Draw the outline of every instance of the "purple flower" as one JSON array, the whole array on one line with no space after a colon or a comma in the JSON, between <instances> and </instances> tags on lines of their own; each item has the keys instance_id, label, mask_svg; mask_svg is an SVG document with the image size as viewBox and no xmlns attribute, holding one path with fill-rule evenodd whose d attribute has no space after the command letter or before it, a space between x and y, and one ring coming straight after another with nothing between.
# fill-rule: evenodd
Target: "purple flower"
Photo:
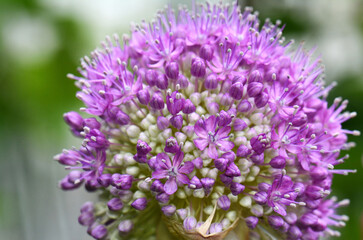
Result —
<instances>
[{"instance_id":1,"label":"purple flower","mask_svg":"<svg viewBox=\"0 0 363 240\"><path fill-rule=\"evenodd\" d=\"M152 177L155 179L167 179L167 180L164 186L164 190L167 194L171 195L175 193L178 188L177 184L189 184L189 179L187 175L193 171L194 167L193 163L189 162L183 162L184 153L180 151L174 155L172 162L167 154L163 153L159 153L156 158L157 164L157 170L152 173Z\"/></svg>"},{"instance_id":2,"label":"purple flower","mask_svg":"<svg viewBox=\"0 0 363 240\"><path fill-rule=\"evenodd\" d=\"M200 150L208 149L208 156L214 159L218 158L218 153L217 148L223 151L230 151L234 146L233 142L229 141L228 142L229 134L231 127L227 126L221 127L217 127L218 122L216 116L211 116L205 120L202 119L198 120L194 127L195 133L200 138L194 139L195 146Z\"/></svg>"},{"instance_id":3,"label":"purple flower","mask_svg":"<svg viewBox=\"0 0 363 240\"><path fill-rule=\"evenodd\" d=\"M348 142L348 135L360 135L359 131L345 130L341 124L357 114L344 111L348 102L336 97L331 106L325 101L334 84L324 86L324 70L319 59L313 60L314 51L306 52L301 44L295 50L291 49L292 41L284 43L282 27L267 20L263 24L258 18L258 13L248 6L242 12L237 4L192 4L191 10L182 7L175 11L169 7L159 12L151 23L143 22L132 26L130 35L107 37L99 49L81 59L80 77L69 75L79 89L77 96L85 105L80 110L93 116L86 118L73 111L65 114L64 119L75 136L83 140L80 149L65 150L54 159L71 171L58 184L64 190L72 190L84 185L85 189L99 194L99 203L82 206L79 224L89 227L87 232L96 239L121 237L139 239L156 236L156 223L161 212L168 225L180 239L214 238L238 231L236 220L245 221L251 238L259 239L270 235L280 239L316 239L340 235L334 228L343 226L348 217L337 214L337 209L349 203L346 199L340 202L330 197L334 176L338 174L345 175L356 170L338 168L349 156L340 156L341 150L346 150L354 145Z\"/></svg>"},{"instance_id":4,"label":"purple flower","mask_svg":"<svg viewBox=\"0 0 363 240\"><path fill-rule=\"evenodd\" d=\"M175 91L175 92L172 93L170 97L169 94L166 99L167 107L169 111L172 115L176 115L177 114L184 109L185 99L181 97L181 94Z\"/></svg>"},{"instance_id":5,"label":"purple flower","mask_svg":"<svg viewBox=\"0 0 363 240\"><path fill-rule=\"evenodd\" d=\"M285 175L286 176L281 176L276 178L273 182L271 188L268 190L267 195L267 205L273 208L274 211L279 214L283 216L286 216L286 206L290 206L292 204L301 204L293 200L295 200L297 196L297 194L294 188L293 189L294 184L291 179L290 177Z\"/></svg>"}]
</instances>

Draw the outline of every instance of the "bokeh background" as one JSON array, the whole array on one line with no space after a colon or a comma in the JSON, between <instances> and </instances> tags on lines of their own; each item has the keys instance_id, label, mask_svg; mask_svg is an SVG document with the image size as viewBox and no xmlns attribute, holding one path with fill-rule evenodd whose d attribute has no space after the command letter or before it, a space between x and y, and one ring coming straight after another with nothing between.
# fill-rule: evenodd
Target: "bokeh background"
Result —
<instances>
[{"instance_id":1,"label":"bokeh background","mask_svg":"<svg viewBox=\"0 0 363 240\"><path fill-rule=\"evenodd\" d=\"M76 73L80 58L99 46L106 35L129 33L130 22L139 22L143 19L150 20L156 12L166 4L179 5L177 0L4 0L0 0L0 239L8 240L69 240L90 239L83 228L77 222L79 208L84 201L96 198L93 194L89 194L82 190L71 192L63 192L57 188L57 183L67 172L51 159L63 149L80 144L69 132L61 117L64 112L78 109L83 105L75 98L76 88L72 81L66 78L66 73ZM287 25L283 33L287 39L295 38L296 44L305 40L307 49L318 45L317 53L321 55L326 67L327 82L337 81L339 86L332 90L329 97L330 102L336 97L340 96L351 101L347 110L358 112L358 116L344 124L344 128L363 131L363 0L246 0L239 3L243 6L250 5L259 11L261 19L270 18L275 22L278 18ZM350 140L356 142L356 147L349 152L350 157L342 167L349 169L357 169L358 173L345 176L335 176L332 193L341 199L348 198L352 201L350 206L340 211L350 217L346 227L341 229L342 239L363 239L361 234L363 211L363 172L362 165L363 137L351 137ZM178 1L189 5L191 1Z\"/></svg>"}]
</instances>

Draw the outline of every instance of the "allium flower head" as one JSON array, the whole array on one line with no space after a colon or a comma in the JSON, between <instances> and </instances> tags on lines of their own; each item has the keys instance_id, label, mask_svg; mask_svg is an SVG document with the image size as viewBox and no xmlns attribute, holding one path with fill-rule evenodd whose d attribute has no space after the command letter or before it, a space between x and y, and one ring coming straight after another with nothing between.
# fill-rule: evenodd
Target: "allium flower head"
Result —
<instances>
[{"instance_id":1,"label":"allium flower head","mask_svg":"<svg viewBox=\"0 0 363 240\"><path fill-rule=\"evenodd\" d=\"M100 201L94 204L87 202L81 209L79 223L89 228L87 232L96 239L141 239L154 236L163 223L178 239L222 239L228 235L238 239L276 237L273 239L318 239L322 237L340 235L335 227L343 227L347 217L337 213L336 208L347 204L348 200L338 201L330 194L334 174L346 174L354 170L336 169L348 156L341 157L341 151L349 149L353 144L347 142L347 134L359 135L359 132L344 129L341 124L356 114L343 112L348 103L338 97L329 108L326 97L333 84L324 87L324 73L319 59L312 59L313 51L306 52L301 44L294 52L290 46L292 42L285 43L278 23L274 24L267 20L262 24L250 7L241 12L237 4L224 4L212 5L207 3L201 5L193 4L193 11L182 7L176 13L170 8L160 12L151 23L144 22L133 27L130 36L107 38L102 47L81 60L80 77L69 75L81 90L76 95L86 106L80 110L90 115L88 119L75 112L65 113L64 118L74 135L84 140L79 149L65 150L55 158L72 171L59 183L65 191L84 185L88 191L98 191Z\"/></svg>"}]
</instances>

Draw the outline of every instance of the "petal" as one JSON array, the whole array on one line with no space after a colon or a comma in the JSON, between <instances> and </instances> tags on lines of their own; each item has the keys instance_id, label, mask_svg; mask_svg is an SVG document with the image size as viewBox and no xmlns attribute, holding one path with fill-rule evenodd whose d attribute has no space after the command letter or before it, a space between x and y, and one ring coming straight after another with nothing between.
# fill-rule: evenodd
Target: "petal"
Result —
<instances>
[{"instance_id":1,"label":"petal","mask_svg":"<svg viewBox=\"0 0 363 240\"><path fill-rule=\"evenodd\" d=\"M177 181L183 184L189 184L190 180L189 179L186 175L182 174L178 174L177 177Z\"/></svg>"},{"instance_id":2,"label":"petal","mask_svg":"<svg viewBox=\"0 0 363 240\"><path fill-rule=\"evenodd\" d=\"M199 150L203 151L208 145L209 144L207 140L202 138L197 138L199 139L194 139L194 143L195 145Z\"/></svg>"},{"instance_id":3,"label":"petal","mask_svg":"<svg viewBox=\"0 0 363 240\"><path fill-rule=\"evenodd\" d=\"M285 206L275 202L275 206L273 209L275 212L283 216L286 216L286 211ZM277 206L277 209L274 209L276 208Z\"/></svg>"},{"instance_id":4,"label":"petal","mask_svg":"<svg viewBox=\"0 0 363 240\"><path fill-rule=\"evenodd\" d=\"M165 170L159 170L157 171L156 171L152 173L152 177L155 179L162 179L166 178L168 172Z\"/></svg>"},{"instance_id":5,"label":"petal","mask_svg":"<svg viewBox=\"0 0 363 240\"><path fill-rule=\"evenodd\" d=\"M190 174L194 169L194 164L192 162L188 161L189 162L185 162L183 166L178 170L179 173L188 174Z\"/></svg>"},{"instance_id":6,"label":"petal","mask_svg":"<svg viewBox=\"0 0 363 240\"><path fill-rule=\"evenodd\" d=\"M164 163L165 166L166 164L166 168L170 168L172 167L171 162L169 156L165 153L161 153L157 154L157 157L156 157L158 164L162 166L163 165L162 163Z\"/></svg>"},{"instance_id":7,"label":"petal","mask_svg":"<svg viewBox=\"0 0 363 240\"><path fill-rule=\"evenodd\" d=\"M211 116L205 121L206 127L207 132L211 132L210 131L214 133L216 128L217 120L216 116L213 115Z\"/></svg>"},{"instance_id":8,"label":"petal","mask_svg":"<svg viewBox=\"0 0 363 240\"><path fill-rule=\"evenodd\" d=\"M194 130L197 136L201 138L208 138L208 133L206 129L205 130L205 125L202 119L198 120L194 126Z\"/></svg>"},{"instance_id":9,"label":"petal","mask_svg":"<svg viewBox=\"0 0 363 240\"><path fill-rule=\"evenodd\" d=\"M173 166L175 167L179 167L181 163L182 162L184 157L184 153L180 151L176 153L173 159Z\"/></svg>"},{"instance_id":10,"label":"petal","mask_svg":"<svg viewBox=\"0 0 363 240\"><path fill-rule=\"evenodd\" d=\"M170 195L174 194L177 190L178 187L177 186L176 179L174 177L170 177L172 178L169 178L166 182L164 186L164 191L169 195Z\"/></svg>"},{"instance_id":11,"label":"petal","mask_svg":"<svg viewBox=\"0 0 363 240\"><path fill-rule=\"evenodd\" d=\"M219 146L220 150L224 151L228 151L232 149L234 147L234 143L230 141L222 140L220 140L215 143Z\"/></svg>"},{"instance_id":12,"label":"petal","mask_svg":"<svg viewBox=\"0 0 363 240\"><path fill-rule=\"evenodd\" d=\"M228 137L228 135L231 129L231 127L228 126L218 129L218 133L216 137L218 139L220 139Z\"/></svg>"},{"instance_id":13,"label":"petal","mask_svg":"<svg viewBox=\"0 0 363 240\"><path fill-rule=\"evenodd\" d=\"M309 167L310 162L308 158L304 155L302 154L298 154L298 159L300 162L301 166L304 170L309 171L310 169L310 165Z\"/></svg>"},{"instance_id":14,"label":"petal","mask_svg":"<svg viewBox=\"0 0 363 240\"><path fill-rule=\"evenodd\" d=\"M208 156L213 159L217 159L218 157L218 152L216 148L216 145L214 144L210 144L208 150Z\"/></svg>"}]
</instances>

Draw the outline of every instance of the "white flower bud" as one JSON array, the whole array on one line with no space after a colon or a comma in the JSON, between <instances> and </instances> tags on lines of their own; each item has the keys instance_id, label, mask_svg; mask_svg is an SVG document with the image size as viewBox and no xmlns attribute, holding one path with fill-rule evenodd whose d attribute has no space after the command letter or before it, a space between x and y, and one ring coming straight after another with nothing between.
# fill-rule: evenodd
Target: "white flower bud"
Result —
<instances>
[{"instance_id":1,"label":"white flower bud","mask_svg":"<svg viewBox=\"0 0 363 240\"><path fill-rule=\"evenodd\" d=\"M183 147L183 151L184 153L188 153L194 150L195 148L194 144L192 142L189 141L185 142L185 143Z\"/></svg>"},{"instance_id":2,"label":"white flower bud","mask_svg":"<svg viewBox=\"0 0 363 240\"><path fill-rule=\"evenodd\" d=\"M134 125L132 125L128 127L126 131L127 135L131 138L138 138L140 133L140 128Z\"/></svg>"},{"instance_id":3,"label":"white flower bud","mask_svg":"<svg viewBox=\"0 0 363 240\"><path fill-rule=\"evenodd\" d=\"M247 208L250 208L252 203L252 198L249 196L244 196L244 198L243 196L239 202L240 205Z\"/></svg>"},{"instance_id":4,"label":"white flower bud","mask_svg":"<svg viewBox=\"0 0 363 240\"><path fill-rule=\"evenodd\" d=\"M197 198L204 198L205 196L205 194L204 189L197 189L193 191L193 196Z\"/></svg>"}]
</instances>

